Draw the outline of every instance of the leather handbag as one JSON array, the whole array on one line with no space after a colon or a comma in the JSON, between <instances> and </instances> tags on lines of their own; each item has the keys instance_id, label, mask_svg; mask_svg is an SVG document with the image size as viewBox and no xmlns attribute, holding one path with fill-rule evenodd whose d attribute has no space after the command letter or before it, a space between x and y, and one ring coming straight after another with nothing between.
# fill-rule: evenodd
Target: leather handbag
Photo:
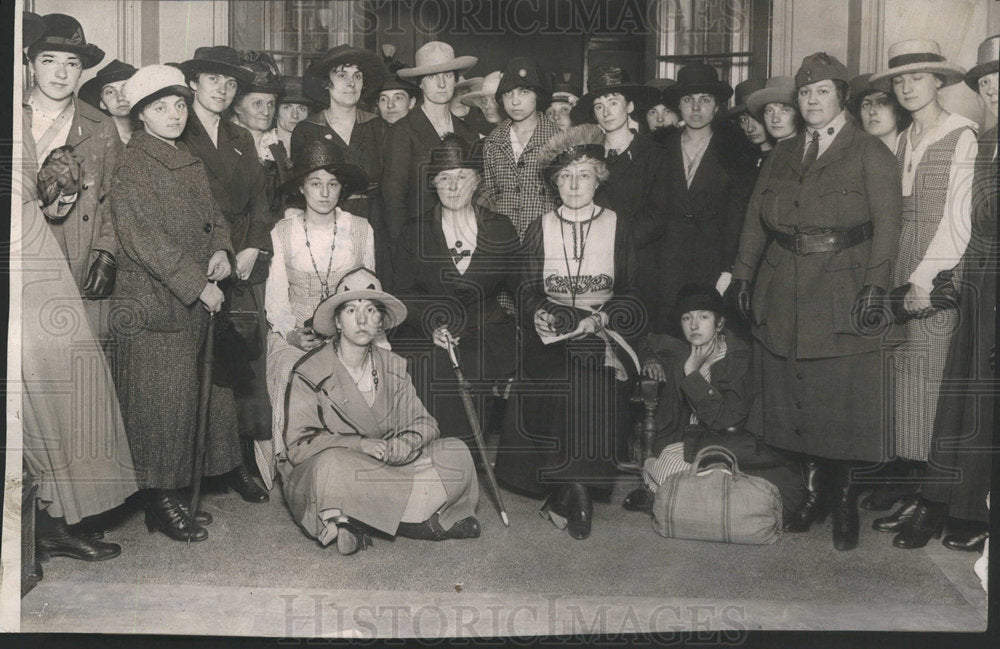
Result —
<instances>
[{"instance_id":1,"label":"leather handbag","mask_svg":"<svg viewBox=\"0 0 1000 649\"><path fill-rule=\"evenodd\" d=\"M921 316L916 316L905 311L904 306L905 297L911 287L910 283L905 283L891 290L886 299L894 320L896 324L902 324L916 317L927 317L941 310L954 309L958 307L959 290L954 281L954 272L950 270L942 270L932 281L932 288L930 294L930 299L933 311Z\"/></svg>"},{"instance_id":2,"label":"leather handbag","mask_svg":"<svg viewBox=\"0 0 1000 649\"><path fill-rule=\"evenodd\" d=\"M744 474L739 469L736 457L724 447L710 446L699 451L689 471L668 476L655 493L653 508L653 527L658 534L670 538L744 544L770 544L778 541L782 528L782 504L778 489L765 479ZM709 458L719 456L728 464L709 464Z\"/></svg>"}]
</instances>

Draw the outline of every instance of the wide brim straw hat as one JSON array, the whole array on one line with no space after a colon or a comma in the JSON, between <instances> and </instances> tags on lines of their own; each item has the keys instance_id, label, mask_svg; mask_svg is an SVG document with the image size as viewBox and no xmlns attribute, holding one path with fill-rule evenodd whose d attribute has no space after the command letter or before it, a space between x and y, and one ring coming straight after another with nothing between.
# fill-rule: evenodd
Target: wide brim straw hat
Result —
<instances>
[{"instance_id":1,"label":"wide brim straw hat","mask_svg":"<svg viewBox=\"0 0 1000 649\"><path fill-rule=\"evenodd\" d=\"M289 194L296 192L307 175L319 169L331 169L333 174L343 186L342 197L346 197L364 190L368 187L369 179L365 171L360 166L346 162L342 149L325 136L305 140L300 150L296 150L293 160L293 167L287 180L279 186L278 190Z\"/></svg>"},{"instance_id":2,"label":"wide brim straw hat","mask_svg":"<svg viewBox=\"0 0 1000 649\"><path fill-rule=\"evenodd\" d=\"M986 39L979 45L977 57L977 64L968 70L964 78L966 84L974 91L978 92L978 83L980 78L985 75L998 72L1000 69L1000 35L995 35Z\"/></svg>"},{"instance_id":3,"label":"wide brim straw hat","mask_svg":"<svg viewBox=\"0 0 1000 649\"><path fill-rule=\"evenodd\" d=\"M484 97L494 98L500 83L501 75L501 71L494 71L481 78L479 85L473 89L473 91L461 97L460 102L465 105L472 107L477 106L479 101Z\"/></svg>"},{"instance_id":4,"label":"wide brim straw hat","mask_svg":"<svg viewBox=\"0 0 1000 649\"><path fill-rule=\"evenodd\" d=\"M153 64L139 69L128 79L122 89L122 93L131 106L130 115L135 119L143 108L151 102L162 97L173 95L181 96L190 102L193 97L193 93L186 83L184 74L179 68L169 65Z\"/></svg>"},{"instance_id":5,"label":"wide brim straw hat","mask_svg":"<svg viewBox=\"0 0 1000 649\"><path fill-rule=\"evenodd\" d=\"M105 85L129 79L138 70L134 67L115 58L97 73L94 77L83 84L78 91L78 97L82 100L100 110L101 92Z\"/></svg>"},{"instance_id":6,"label":"wide brim straw hat","mask_svg":"<svg viewBox=\"0 0 1000 649\"><path fill-rule=\"evenodd\" d=\"M774 103L780 103L788 105L798 110L797 101L797 91L795 84L794 77L788 76L778 76L768 79L764 88L753 92L746 98L746 110L759 121L762 121L763 111L767 104Z\"/></svg>"},{"instance_id":7,"label":"wide brim straw hat","mask_svg":"<svg viewBox=\"0 0 1000 649\"><path fill-rule=\"evenodd\" d=\"M364 299L377 301L383 304L387 312L382 326L386 330L392 329L406 320L407 308L399 299L383 291L379 280L372 271L364 267L357 267L344 274L337 284L334 293L320 303L316 308L312 318L314 331L323 336L332 336L337 331L334 317L337 307L347 302Z\"/></svg>"},{"instance_id":8,"label":"wide brim straw hat","mask_svg":"<svg viewBox=\"0 0 1000 649\"><path fill-rule=\"evenodd\" d=\"M470 69L476 65L478 58L473 56L464 56L456 57L453 48L449 44L439 41L430 41L419 48L415 54L415 63L414 67L400 69L397 73L401 79L410 79L443 72L452 71L457 75Z\"/></svg>"},{"instance_id":9,"label":"wide brim straw hat","mask_svg":"<svg viewBox=\"0 0 1000 649\"><path fill-rule=\"evenodd\" d=\"M313 62L306 71L305 76L319 81L324 85L329 79L329 73L333 68L343 65L356 65L362 74L362 96L367 96L380 88L388 75L387 71L381 57L370 51L345 44L341 44L329 50L321 57ZM327 94L323 99L323 103L327 104L329 99Z\"/></svg>"},{"instance_id":10,"label":"wide brim straw hat","mask_svg":"<svg viewBox=\"0 0 1000 649\"><path fill-rule=\"evenodd\" d=\"M931 73L944 77L944 86L952 85L964 79L966 71L963 67L948 61L941 55L938 43L930 39L910 39L893 44L889 49L887 68L872 75L869 81L873 87L886 91L890 91L892 77L908 73Z\"/></svg>"},{"instance_id":11,"label":"wide brim straw hat","mask_svg":"<svg viewBox=\"0 0 1000 649\"><path fill-rule=\"evenodd\" d=\"M484 77L471 77L469 78L460 78L455 85L455 92L467 90L471 92L481 87Z\"/></svg>"},{"instance_id":12,"label":"wide brim straw hat","mask_svg":"<svg viewBox=\"0 0 1000 649\"><path fill-rule=\"evenodd\" d=\"M735 88L735 93L734 106L723 113L724 119L733 119L746 112L747 112L746 100L749 95L764 88L766 84L765 79L748 79L738 84Z\"/></svg>"},{"instance_id":13,"label":"wide brim straw hat","mask_svg":"<svg viewBox=\"0 0 1000 649\"><path fill-rule=\"evenodd\" d=\"M180 63L180 68L190 81L196 80L197 75L201 73L216 73L235 78L240 88L254 81L254 72L242 66L239 51L227 46L206 46L197 48L192 59Z\"/></svg>"}]
</instances>

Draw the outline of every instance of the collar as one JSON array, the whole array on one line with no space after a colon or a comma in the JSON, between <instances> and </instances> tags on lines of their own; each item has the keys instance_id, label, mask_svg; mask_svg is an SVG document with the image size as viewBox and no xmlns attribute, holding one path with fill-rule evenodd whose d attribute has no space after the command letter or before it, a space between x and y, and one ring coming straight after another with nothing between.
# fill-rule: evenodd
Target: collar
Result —
<instances>
[{"instance_id":1,"label":"collar","mask_svg":"<svg viewBox=\"0 0 1000 649\"><path fill-rule=\"evenodd\" d=\"M819 129L819 138L820 142L825 142L834 139L846 123L846 111L842 110L827 126ZM811 140L816 129L807 126L806 131L806 140L807 144Z\"/></svg>"},{"instance_id":2,"label":"collar","mask_svg":"<svg viewBox=\"0 0 1000 649\"><path fill-rule=\"evenodd\" d=\"M133 133L128 146L129 150L136 149L144 152L162 164L169 169L175 169L199 163L200 159L193 156L184 144L178 140L176 148L142 130Z\"/></svg>"},{"instance_id":3,"label":"collar","mask_svg":"<svg viewBox=\"0 0 1000 649\"><path fill-rule=\"evenodd\" d=\"M203 107L197 101L193 101L192 111L197 118L203 129L207 131L208 127L215 125L220 129L223 121L220 116L207 110Z\"/></svg>"}]
</instances>

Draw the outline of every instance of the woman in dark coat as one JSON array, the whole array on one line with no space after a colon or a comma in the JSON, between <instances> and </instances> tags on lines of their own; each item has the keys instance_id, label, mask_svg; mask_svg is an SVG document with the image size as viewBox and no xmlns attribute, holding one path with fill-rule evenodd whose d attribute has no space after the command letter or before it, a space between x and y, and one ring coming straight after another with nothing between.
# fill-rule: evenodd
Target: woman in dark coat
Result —
<instances>
[{"instance_id":1,"label":"woman in dark coat","mask_svg":"<svg viewBox=\"0 0 1000 649\"><path fill-rule=\"evenodd\" d=\"M180 71L170 66L154 65L140 69L123 87L135 117L143 124L143 130L132 134L124 162L116 173L109 196L116 231L122 247L112 318L118 394L146 511L146 525L176 540L202 541L209 535L202 526L212 519L203 512L195 512L194 521L173 490L190 486L200 391L198 360L208 326L209 314L220 310L224 294L215 284L229 275L232 250L227 221L213 199L202 163L178 140L187 120L191 94ZM227 404L216 398L220 391L213 389L206 443L205 475L223 475L242 463L239 446L232 424L236 420L231 401Z\"/></svg>"},{"instance_id":2,"label":"woman in dark coat","mask_svg":"<svg viewBox=\"0 0 1000 649\"><path fill-rule=\"evenodd\" d=\"M846 113L847 68L824 52L806 57L796 76L799 107L807 124L810 146L806 148L806 133L778 143L763 168L749 205L735 268L733 293L745 318L754 322L753 333L761 359L763 426L766 443L811 457L806 466L806 497L796 514L786 521L786 532L803 532L828 512L833 499L833 541L837 550L856 548L858 537L857 488L850 482L850 472L855 463L879 463L884 459L887 440L882 429L885 399L882 387L881 329L877 325L879 298L888 287L899 238L901 205L898 174L892 155L878 139L863 132Z\"/></svg>"},{"instance_id":3,"label":"woman in dark coat","mask_svg":"<svg viewBox=\"0 0 1000 649\"><path fill-rule=\"evenodd\" d=\"M607 179L601 131L594 125L582 125L554 136L541 151L548 177L558 191L563 205L533 222L525 233L523 282L518 292L522 343L520 362L526 382L518 418L504 431L496 461L496 477L509 486L532 494L549 493L541 513L578 540L590 535L593 510L592 492L608 490L614 477L618 438L627 428L628 412L625 385L638 374L638 359L628 340L636 336L644 320L637 296L637 257L628 224L611 210L594 205L593 198L597 185ZM544 385L546 394L531 394L530 389Z\"/></svg>"},{"instance_id":4,"label":"woman in dark coat","mask_svg":"<svg viewBox=\"0 0 1000 649\"><path fill-rule=\"evenodd\" d=\"M514 374L516 355L514 318L501 308L497 297L503 287L515 294L519 275L519 240L511 222L505 217L472 202L481 180L478 161L470 158L466 143L455 135L448 135L433 153L428 175L436 188L440 202L426 219L408 221L398 242L395 258L396 294L408 307L407 330L421 342L431 339L440 349L433 350L431 382L435 385L451 383L455 376L446 349L450 342L460 351L463 373L479 393L489 393L491 384L499 389ZM456 387L433 390L426 400L444 435L460 437L471 444L472 432Z\"/></svg>"}]
</instances>

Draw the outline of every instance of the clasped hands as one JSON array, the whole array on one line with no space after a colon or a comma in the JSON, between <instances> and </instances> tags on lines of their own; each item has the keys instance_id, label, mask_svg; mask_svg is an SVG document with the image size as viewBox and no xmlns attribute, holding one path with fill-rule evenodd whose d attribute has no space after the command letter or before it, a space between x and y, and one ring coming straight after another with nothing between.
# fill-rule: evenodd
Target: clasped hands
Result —
<instances>
[{"instance_id":1,"label":"clasped hands","mask_svg":"<svg viewBox=\"0 0 1000 649\"><path fill-rule=\"evenodd\" d=\"M217 250L210 258L207 271L207 282L199 297L205 308L212 313L220 311L224 298L223 291L215 284L230 275L231 267L225 250Z\"/></svg>"},{"instance_id":2,"label":"clasped hands","mask_svg":"<svg viewBox=\"0 0 1000 649\"><path fill-rule=\"evenodd\" d=\"M590 334L594 334L605 328L608 322L608 315L603 312L595 312L584 318L581 318L576 327L568 337L572 339L580 339ZM538 309L534 316L534 325L540 334L553 336L560 335L556 329L556 317L544 309Z\"/></svg>"},{"instance_id":3,"label":"clasped hands","mask_svg":"<svg viewBox=\"0 0 1000 649\"><path fill-rule=\"evenodd\" d=\"M404 431L400 434L384 439L362 438L360 447L362 452L389 465L400 465L406 463L415 451L419 450L422 445L422 437L417 431Z\"/></svg>"}]
</instances>

